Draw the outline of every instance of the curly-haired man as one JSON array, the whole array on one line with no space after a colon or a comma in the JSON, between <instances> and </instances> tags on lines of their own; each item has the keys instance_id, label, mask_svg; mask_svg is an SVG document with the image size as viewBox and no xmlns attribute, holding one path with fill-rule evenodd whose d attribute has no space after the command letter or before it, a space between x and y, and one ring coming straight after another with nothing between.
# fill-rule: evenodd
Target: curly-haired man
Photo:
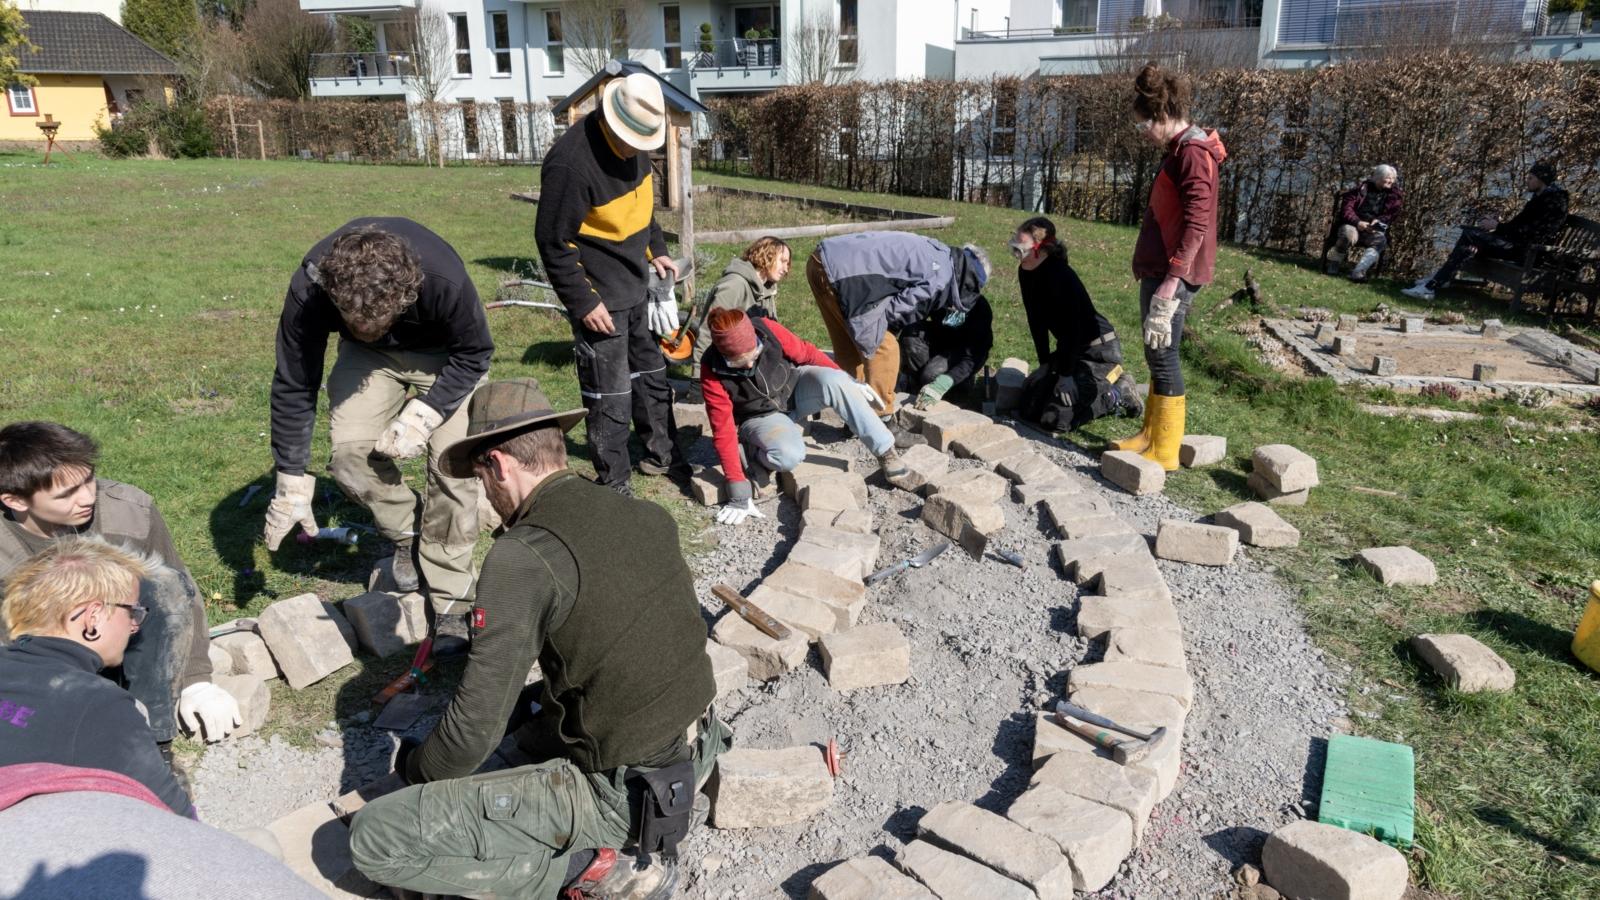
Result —
<instances>
[{"instance_id":1,"label":"curly-haired man","mask_svg":"<svg viewBox=\"0 0 1600 900\"><path fill-rule=\"evenodd\" d=\"M438 468L438 449L465 435L467 399L488 371L493 344L479 298L459 255L445 240L421 225L405 218L359 218L319 241L306 255L291 279L277 333L277 364L271 391L272 443L278 483L266 517L265 539L274 551L296 523L314 533L314 478L306 472L328 335L340 334L337 358L327 378L332 452L329 470L344 492L371 511L379 532L395 544L393 575L400 590L425 590L444 634L465 635L464 618L473 583L471 554L478 530L478 489L475 479L449 477ZM404 480L396 461L420 456L428 452L426 494L420 499Z\"/></svg>"}]
</instances>

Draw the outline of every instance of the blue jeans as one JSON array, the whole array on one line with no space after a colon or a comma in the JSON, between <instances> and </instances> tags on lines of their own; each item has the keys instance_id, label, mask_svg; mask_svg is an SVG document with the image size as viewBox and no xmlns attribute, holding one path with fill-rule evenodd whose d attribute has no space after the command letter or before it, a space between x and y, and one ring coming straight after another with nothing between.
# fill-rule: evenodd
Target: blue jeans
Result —
<instances>
[{"instance_id":1,"label":"blue jeans","mask_svg":"<svg viewBox=\"0 0 1600 900\"><path fill-rule=\"evenodd\" d=\"M1145 344L1144 350L1145 358L1150 371L1150 393L1169 397L1182 396L1185 392L1181 369L1179 349L1186 315L1199 288L1190 285L1180 279L1176 293L1180 303L1172 319L1171 343L1166 349L1154 350ZM1151 301L1163 278L1143 278L1140 284L1140 308L1141 322L1148 314ZM1142 324L1140 333L1142 342Z\"/></svg>"},{"instance_id":2,"label":"blue jeans","mask_svg":"<svg viewBox=\"0 0 1600 900\"><path fill-rule=\"evenodd\" d=\"M841 370L815 366L801 366L789 411L769 413L748 419L739 425L739 437L751 458L772 471L790 471L799 466L806 456L804 437L799 421L826 408L831 408L842 417L852 432L877 456L881 456L894 447L894 438L849 374Z\"/></svg>"}]
</instances>

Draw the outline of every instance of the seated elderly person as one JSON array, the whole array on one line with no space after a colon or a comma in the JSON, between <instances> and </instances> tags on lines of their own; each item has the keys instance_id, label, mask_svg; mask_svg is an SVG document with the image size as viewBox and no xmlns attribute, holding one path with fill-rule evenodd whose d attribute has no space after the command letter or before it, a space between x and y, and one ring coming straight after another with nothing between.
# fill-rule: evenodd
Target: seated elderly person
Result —
<instances>
[{"instance_id":1,"label":"seated elderly person","mask_svg":"<svg viewBox=\"0 0 1600 900\"><path fill-rule=\"evenodd\" d=\"M143 712L129 692L99 676L102 669L120 665L129 642L149 610L140 603L140 586L155 564L91 538L68 538L52 543L9 574L0 613L13 642L0 648L0 765L47 762L120 773L140 783L177 814L194 817L192 804L163 758Z\"/></svg>"},{"instance_id":2,"label":"seated elderly person","mask_svg":"<svg viewBox=\"0 0 1600 900\"><path fill-rule=\"evenodd\" d=\"M1397 170L1392 166L1380 164L1374 168L1368 178L1341 195L1332 229L1328 239L1332 246L1326 265L1327 274L1338 275L1342 261L1353 264L1349 277L1354 282L1365 282L1387 246L1388 232L1402 211L1404 198L1397 182Z\"/></svg>"}]
</instances>

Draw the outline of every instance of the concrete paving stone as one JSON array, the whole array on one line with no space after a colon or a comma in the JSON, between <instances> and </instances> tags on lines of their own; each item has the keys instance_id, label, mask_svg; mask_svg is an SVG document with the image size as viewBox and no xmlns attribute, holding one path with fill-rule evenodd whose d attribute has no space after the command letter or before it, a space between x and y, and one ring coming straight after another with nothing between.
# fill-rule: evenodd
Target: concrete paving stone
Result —
<instances>
[{"instance_id":1,"label":"concrete paving stone","mask_svg":"<svg viewBox=\"0 0 1600 900\"><path fill-rule=\"evenodd\" d=\"M1128 769L1148 775L1157 781L1157 802L1164 800L1174 788L1181 770L1182 729L1169 730L1143 757L1126 765ZM1056 752L1093 755L1109 761L1115 761L1114 753L1063 727L1042 713L1036 728L1051 736L1047 739ZM1131 737L1106 729L1107 734L1114 740L1138 742ZM1035 769L1045 762L1035 758ZM1128 725L1137 730L1142 730L1136 725Z\"/></svg>"},{"instance_id":2,"label":"concrete paving stone","mask_svg":"<svg viewBox=\"0 0 1600 900\"><path fill-rule=\"evenodd\" d=\"M1394 546L1363 549L1356 556L1356 562L1386 586L1425 586L1434 584L1437 579L1436 567L1432 561L1408 546Z\"/></svg>"},{"instance_id":3,"label":"concrete paving stone","mask_svg":"<svg viewBox=\"0 0 1600 900\"><path fill-rule=\"evenodd\" d=\"M1150 599L1132 599L1089 594L1080 596L1076 625L1078 634L1085 639L1094 639L1114 629L1125 628L1161 630L1180 634L1181 628L1175 607L1170 600Z\"/></svg>"},{"instance_id":4,"label":"concrete paving stone","mask_svg":"<svg viewBox=\"0 0 1600 900\"><path fill-rule=\"evenodd\" d=\"M986 424L968 431L952 441L950 450L959 458L973 458L977 449L992 444L1012 441L1018 438L1017 432L1011 427L994 422L990 422Z\"/></svg>"},{"instance_id":5,"label":"concrete paving stone","mask_svg":"<svg viewBox=\"0 0 1600 900\"><path fill-rule=\"evenodd\" d=\"M900 457L907 470L907 474L890 482L896 487L913 492L919 492L932 480L945 474L948 470L950 459L948 455L926 444L917 444L900 452Z\"/></svg>"},{"instance_id":6,"label":"concrete paving stone","mask_svg":"<svg viewBox=\"0 0 1600 900\"><path fill-rule=\"evenodd\" d=\"M836 549L854 552L860 555L868 572L875 570L882 542L875 534L851 532L832 527L807 529L803 533L803 541Z\"/></svg>"},{"instance_id":7,"label":"concrete paving stone","mask_svg":"<svg viewBox=\"0 0 1600 900\"><path fill-rule=\"evenodd\" d=\"M282 850L282 862L301 879L331 898L382 897L386 891L367 879L354 866L349 847L348 827L328 802L317 802L301 808L271 823L267 828Z\"/></svg>"},{"instance_id":8,"label":"concrete paving stone","mask_svg":"<svg viewBox=\"0 0 1600 900\"><path fill-rule=\"evenodd\" d=\"M712 637L719 643L741 654L749 663L749 677L762 681L770 680L803 664L808 654L809 642L806 633L791 628L790 637L780 642L763 633L730 610L717 620L712 630Z\"/></svg>"},{"instance_id":9,"label":"concrete paving stone","mask_svg":"<svg viewBox=\"0 0 1600 900\"><path fill-rule=\"evenodd\" d=\"M937 402L927 410L918 409L909 401L915 398L908 398L908 400L897 404L897 409L894 415L898 423L906 430L921 433L923 429L923 423L928 416L939 415L960 411L960 407L943 400Z\"/></svg>"},{"instance_id":10,"label":"concrete paving stone","mask_svg":"<svg viewBox=\"0 0 1600 900\"><path fill-rule=\"evenodd\" d=\"M1336 330L1339 332L1354 332L1358 326L1359 318L1353 314L1342 314L1338 316Z\"/></svg>"},{"instance_id":11,"label":"concrete paving stone","mask_svg":"<svg viewBox=\"0 0 1600 900\"><path fill-rule=\"evenodd\" d=\"M803 531L800 541L791 548L787 561L800 563L829 572L839 577L859 582L871 571L860 551L828 547L808 541Z\"/></svg>"},{"instance_id":12,"label":"concrete paving stone","mask_svg":"<svg viewBox=\"0 0 1600 900\"><path fill-rule=\"evenodd\" d=\"M1123 517L1110 514L1090 515L1063 519L1057 525L1057 531L1060 536L1069 540L1103 536L1135 533L1132 525Z\"/></svg>"},{"instance_id":13,"label":"concrete paving stone","mask_svg":"<svg viewBox=\"0 0 1600 900\"><path fill-rule=\"evenodd\" d=\"M1101 455L1101 473L1107 480L1128 492L1137 495L1147 495L1161 492L1164 488L1166 473L1160 464L1129 451L1107 451Z\"/></svg>"},{"instance_id":14,"label":"concrete paving stone","mask_svg":"<svg viewBox=\"0 0 1600 900\"><path fill-rule=\"evenodd\" d=\"M914 878L902 873L887 861L877 857L864 857L840 863L818 877L809 886L808 900L939 900Z\"/></svg>"},{"instance_id":15,"label":"concrete paving stone","mask_svg":"<svg viewBox=\"0 0 1600 900\"><path fill-rule=\"evenodd\" d=\"M1238 550L1240 535L1234 528L1165 518L1159 523L1154 554L1159 558L1191 564L1213 566L1231 565Z\"/></svg>"},{"instance_id":16,"label":"concrete paving stone","mask_svg":"<svg viewBox=\"0 0 1600 900\"><path fill-rule=\"evenodd\" d=\"M832 803L834 789L833 779L820 750L810 745L780 749L733 748L717 758L715 778L711 787L712 805L710 823L717 828L773 827L805 821L820 813Z\"/></svg>"},{"instance_id":17,"label":"concrete paving stone","mask_svg":"<svg viewBox=\"0 0 1600 900\"><path fill-rule=\"evenodd\" d=\"M947 801L937 805L918 821L918 837L973 859L1028 887L1040 898L1071 899L1073 888L1072 865L1055 842L1003 817L963 801Z\"/></svg>"},{"instance_id":18,"label":"concrete paving stone","mask_svg":"<svg viewBox=\"0 0 1600 900\"><path fill-rule=\"evenodd\" d=\"M1155 778L1093 755L1076 753L1058 753L1050 758L1032 777L1029 785L1048 784L1068 794L1108 806L1126 813L1132 821L1136 846L1142 839L1145 825L1156 802L1158 786Z\"/></svg>"},{"instance_id":19,"label":"concrete paving stone","mask_svg":"<svg viewBox=\"0 0 1600 900\"><path fill-rule=\"evenodd\" d=\"M901 684L910 678L910 650L908 640L893 623L884 622L859 626L835 633L823 635L820 641L820 652L825 674L834 690L845 691L874 686Z\"/></svg>"},{"instance_id":20,"label":"concrete paving stone","mask_svg":"<svg viewBox=\"0 0 1600 900\"><path fill-rule=\"evenodd\" d=\"M1227 508L1214 514L1213 519L1217 525L1236 530L1242 542L1248 545L1265 548L1286 548L1298 546L1300 535L1299 531L1268 506L1262 503L1246 501Z\"/></svg>"},{"instance_id":21,"label":"concrete paving stone","mask_svg":"<svg viewBox=\"0 0 1600 900\"><path fill-rule=\"evenodd\" d=\"M249 631L239 631L212 639L211 648L224 650L232 658L231 674L251 675L264 679L278 678L279 671L266 644L259 634Z\"/></svg>"},{"instance_id":22,"label":"concrete paving stone","mask_svg":"<svg viewBox=\"0 0 1600 900\"><path fill-rule=\"evenodd\" d=\"M1116 876L1124 859L1132 852L1134 845L1132 820L1124 811L1067 793L1049 784L1039 784L1028 789L1012 803L1006 814L1008 818L1032 832L1050 839L1071 862L1074 889L1086 893L1100 891Z\"/></svg>"},{"instance_id":23,"label":"concrete paving stone","mask_svg":"<svg viewBox=\"0 0 1600 900\"><path fill-rule=\"evenodd\" d=\"M934 448L943 452L949 452L954 441L971 431L992 423L988 417L968 410L957 409L925 417L921 425L922 434Z\"/></svg>"},{"instance_id":24,"label":"concrete paving stone","mask_svg":"<svg viewBox=\"0 0 1600 900\"><path fill-rule=\"evenodd\" d=\"M1370 370L1373 375L1385 377L1396 375L1398 368L1397 361L1394 357L1378 356L1374 356Z\"/></svg>"},{"instance_id":25,"label":"concrete paving stone","mask_svg":"<svg viewBox=\"0 0 1600 900\"><path fill-rule=\"evenodd\" d=\"M1038 900L1037 895L1027 887L971 859L936 846L930 842L918 839L901 848L896 855L895 864L927 887L942 900Z\"/></svg>"},{"instance_id":26,"label":"concrete paving stone","mask_svg":"<svg viewBox=\"0 0 1600 900\"><path fill-rule=\"evenodd\" d=\"M837 608L814 598L797 596L762 584L757 586L748 594L748 599L761 609L791 628L802 632L812 641L825 634L832 633L840 627L842 617Z\"/></svg>"},{"instance_id":27,"label":"concrete paving stone","mask_svg":"<svg viewBox=\"0 0 1600 900\"><path fill-rule=\"evenodd\" d=\"M374 656L385 657L404 651L407 646L418 643L427 633L426 622L421 609L422 599L420 594L415 595L414 610L409 610L400 597L386 592L369 592L343 601L342 610L355 632L360 646Z\"/></svg>"},{"instance_id":28,"label":"concrete paving stone","mask_svg":"<svg viewBox=\"0 0 1600 900\"><path fill-rule=\"evenodd\" d=\"M248 674L232 675L214 673L211 681L235 699L239 707L242 724L238 729L230 733L229 737L241 737L257 730L265 723L270 707L271 696L269 683L260 677Z\"/></svg>"},{"instance_id":29,"label":"concrete paving stone","mask_svg":"<svg viewBox=\"0 0 1600 900\"><path fill-rule=\"evenodd\" d=\"M1103 658L1104 662L1135 662L1187 671L1186 655L1180 635L1173 631L1145 628L1116 628L1106 633L1106 648Z\"/></svg>"},{"instance_id":30,"label":"concrete paving stone","mask_svg":"<svg viewBox=\"0 0 1600 900\"><path fill-rule=\"evenodd\" d=\"M208 643L208 661L214 675L226 675L233 674L234 661L231 655L213 643Z\"/></svg>"},{"instance_id":31,"label":"concrete paving stone","mask_svg":"<svg viewBox=\"0 0 1600 900\"><path fill-rule=\"evenodd\" d=\"M1369 836L1335 826L1302 819L1285 825L1269 835L1262 849L1262 868L1266 882L1285 896L1297 900L1399 900L1406 894L1409 874L1406 860L1399 851Z\"/></svg>"},{"instance_id":32,"label":"concrete paving stone","mask_svg":"<svg viewBox=\"0 0 1600 900\"><path fill-rule=\"evenodd\" d=\"M844 611L848 627L854 624L866 602L867 594L865 586L860 580L843 577L828 571L804 564L791 558L763 580L762 584L788 593L820 600Z\"/></svg>"},{"instance_id":33,"label":"concrete paving stone","mask_svg":"<svg viewBox=\"0 0 1600 900\"><path fill-rule=\"evenodd\" d=\"M1262 476L1280 492L1294 492L1318 486L1319 482L1317 462L1313 457L1288 444L1271 444L1257 447L1252 454L1253 472Z\"/></svg>"},{"instance_id":34,"label":"concrete paving stone","mask_svg":"<svg viewBox=\"0 0 1600 900\"><path fill-rule=\"evenodd\" d=\"M1207 466L1222 462L1226 458L1227 442L1225 436L1205 435L1185 435L1181 441L1179 451L1180 465L1187 468Z\"/></svg>"},{"instance_id":35,"label":"concrete paving stone","mask_svg":"<svg viewBox=\"0 0 1600 900\"><path fill-rule=\"evenodd\" d=\"M1325 348L1331 346L1337 331L1336 326L1332 323L1325 322L1318 325L1315 330L1313 340L1320 347Z\"/></svg>"},{"instance_id":36,"label":"concrete paving stone","mask_svg":"<svg viewBox=\"0 0 1600 900\"><path fill-rule=\"evenodd\" d=\"M1310 488L1285 492L1273 485L1265 476L1258 472L1252 472L1247 479L1247 487L1260 499L1270 505L1303 506L1309 501Z\"/></svg>"},{"instance_id":37,"label":"concrete paving stone","mask_svg":"<svg viewBox=\"0 0 1600 900\"><path fill-rule=\"evenodd\" d=\"M706 507L717 506L726 500L726 483L721 468L713 466L696 466L692 471L690 482L691 492L697 502Z\"/></svg>"},{"instance_id":38,"label":"concrete paving stone","mask_svg":"<svg viewBox=\"0 0 1600 900\"><path fill-rule=\"evenodd\" d=\"M1425 324L1425 319L1420 316L1407 316L1402 318L1402 333L1411 334L1420 333L1424 330Z\"/></svg>"},{"instance_id":39,"label":"concrete paving stone","mask_svg":"<svg viewBox=\"0 0 1600 900\"><path fill-rule=\"evenodd\" d=\"M929 496L942 492L960 490L986 500L997 501L1007 496L1009 489L1009 482L1003 477L987 470L969 468L948 472L930 480L924 488L924 493Z\"/></svg>"},{"instance_id":40,"label":"concrete paving stone","mask_svg":"<svg viewBox=\"0 0 1600 900\"><path fill-rule=\"evenodd\" d=\"M1186 722L1187 712L1177 700L1169 696L1114 687L1084 686L1069 691L1069 698L1073 703L1119 723L1140 730L1150 731L1162 727L1181 734Z\"/></svg>"},{"instance_id":41,"label":"concrete paving stone","mask_svg":"<svg viewBox=\"0 0 1600 900\"><path fill-rule=\"evenodd\" d=\"M708 638L706 645L706 652L711 661L716 687L716 697L719 699L729 692L746 685L749 679L750 665L746 657L732 647L725 646Z\"/></svg>"},{"instance_id":42,"label":"concrete paving stone","mask_svg":"<svg viewBox=\"0 0 1600 900\"><path fill-rule=\"evenodd\" d=\"M1056 542L1053 549L1063 573L1081 583L1089 579L1077 576L1084 563L1115 557L1130 555L1147 559L1151 558L1147 542L1141 534L1116 534Z\"/></svg>"},{"instance_id":43,"label":"concrete paving stone","mask_svg":"<svg viewBox=\"0 0 1600 900\"><path fill-rule=\"evenodd\" d=\"M958 542L968 527L988 536L992 536L1003 529L1005 522L1004 511L993 502L963 491L943 491L926 499L922 508L921 518L929 527Z\"/></svg>"},{"instance_id":44,"label":"concrete paving stone","mask_svg":"<svg viewBox=\"0 0 1600 900\"><path fill-rule=\"evenodd\" d=\"M309 593L274 602L257 617L260 632L278 667L291 687L298 690L318 681L354 661L352 649L356 642L355 632L335 605Z\"/></svg>"},{"instance_id":45,"label":"concrete paving stone","mask_svg":"<svg viewBox=\"0 0 1600 900\"><path fill-rule=\"evenodd\" d=\"M830 479L825 481L815 481L804 484L799 493L798 502L802 510L809 510L817 508L842 511L861 508L864 503L850 485L837 479Z\"/></svg>"},{"instance_id":46,"label":"concrete paving stone","mask_svg":"<svg viewBox=\"0 0 1600 900\"><path fill-rule=\"evenodd\" d=\"M1068 690L1093 687L1102 687L1145 692L1173 697L1186 710L1191 707L1194 697L1194 685L1189 675L1183 670L1134 662L1119 662L1092 663L1075 666L1068 675Z\"/></svg>"},{"instance_id":47,"label":"concrete paving stone","mask_svg":"<svg viewBox=\"0 0 1600 900\"><path fill-rule=\"evenodd\" d=\"M841 512L830 526L838 530L859 535L871 535L873 531L873 520L871 511L867 509L858 509Z\"/></svg>"},{"instance_id":48,"label":"concrete paving stone","mask_svg":"<svg viewBox=\"0 0 1600 900\"><path fill-rule=\"evenodd\" d=\"M1336 335L1333 344L1333 353L1337 356L1346 357L1355 355L1360 345L1356 337L1352 335Z\"/></svg>"},{"instance_id":49,"label":"concrete paving stone","mask_svg":"<svg viewBox=\"0 0 1600 900\"><path fill-rule=\"evenodd\" d=\"M1471 636L1463 634L1424 634L1411 639L1412 648L1449 685L1461 692L1506 692L1514 689L1516 678L1515 670L1501 657L1490 648Z\"/></svg>"}]
</instances>

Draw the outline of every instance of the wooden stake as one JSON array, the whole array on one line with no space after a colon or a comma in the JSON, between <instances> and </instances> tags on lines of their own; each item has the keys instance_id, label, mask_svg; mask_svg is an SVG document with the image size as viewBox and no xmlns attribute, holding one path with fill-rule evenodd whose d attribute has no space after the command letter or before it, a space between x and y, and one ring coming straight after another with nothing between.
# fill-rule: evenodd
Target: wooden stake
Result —
<instances>
[{"instance_id":1,"label":"wooden stake","mask_svg":"<svg viewBox=\"0 0 1600 900\"><path fill-rule=\"evenodd\" d=\"M262 121L258 119L256 126L258 133L258 146L260 158L263 162L267 159L264 142L264 127Z\"/></svg>"},{"instance_id":2,"label":"wooden stake","mask_svg":"<svg viewBox=\"0 0 1600 900\"><path fill-rule=\"evenodd\" d=\"M230 131L230 140L232 144L232 155L234 159L239 159L238 136L238 130L235 118L233 100L231 95L228 95L226 99L229 119Z\"/></svg>"}]
</instances>

